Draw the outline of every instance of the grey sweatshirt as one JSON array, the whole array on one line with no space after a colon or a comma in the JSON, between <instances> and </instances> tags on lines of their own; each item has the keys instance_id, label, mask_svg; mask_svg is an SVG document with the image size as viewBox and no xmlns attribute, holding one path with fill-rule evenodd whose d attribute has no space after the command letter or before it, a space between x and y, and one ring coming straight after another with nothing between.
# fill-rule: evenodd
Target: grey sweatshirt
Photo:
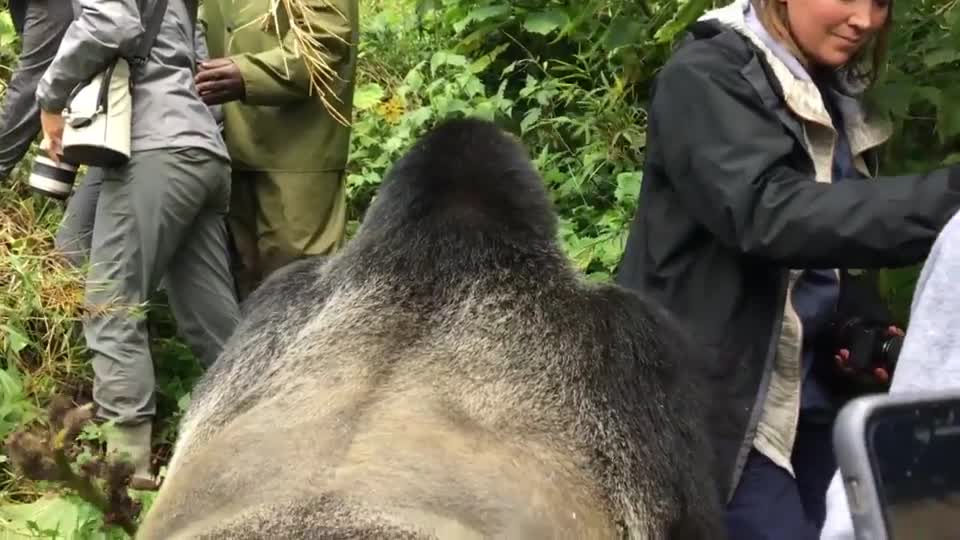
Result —
<instances>
[{"instance_id":1,"label":"grey sweatshirt","mask_svg":"<svg viewBox=\"0 0 960 540\"><path fill-rule=\"evenodd\" d=\"M956 283L960 270L960 212L945 226L934 245L919 278L912 303L910 320L897 368L891 383L891 392L960 390L960 317L960 289ZM854 540L852 522L842 481L838 472L833 478L827 492L827 517L821 535L821 540Z\"/></svg>"}]
</instances>

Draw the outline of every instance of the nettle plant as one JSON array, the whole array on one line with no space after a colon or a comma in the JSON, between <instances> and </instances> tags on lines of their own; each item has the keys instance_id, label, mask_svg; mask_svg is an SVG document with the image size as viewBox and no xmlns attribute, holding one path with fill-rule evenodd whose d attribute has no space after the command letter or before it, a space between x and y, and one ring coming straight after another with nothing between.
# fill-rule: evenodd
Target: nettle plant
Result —
<instances>
[{"instance_id":1,"label":"nettle plant","mask_svg":"<svg viewBox=\"0 0 960 540\"><path fill-rule=\"evenodd\" d=\"M708 1L662 2L653 7L634 2L511 2L438 0L417 2L409 17L398 17L394 11L382 11L365 25L365 47L384 53L391 61L378 60L378 69L364 71L357 91L349 189L353 219L360 219L387 167L413 140L442 117L452 114L479 116L498 121L523 137L550 189L561 220L560 238L574 264L594 279L608 279L620 258L640 188L645 126L644 98L656 69L662 64L676 35L708 6ZM401 36L406 38L402 56L387 43ZM400 76L397 68L406 64L407 71ZM365 59L374 54L361 52Z\"/></svg>"},{"instance_id":2,"label":"nettle plant","mask_svg":"<svg viewBox=\"0 0 960 540\"><path fill-rule=\"evenodd\" d=\"M357 122L351 173L352 219L360 219L386 168L403 148L444 113L491 115L520 134L533 153L549 185L562 222L561 239L575 265L597 279L606 279L617 268L642 178L646 103L650 85L684 28L707 9L727 2L707 0L630 1L626 0L408 0L401 6L381 9L365 27L366 65L376 56L382 69L364 74L357 98ZM884 152L882 173L893 174L926 170L960 160L960 0L896 0L895 25L887 69L869 98L894 120L896 135ZM905 322L919 267L884 272L884 291L898 316Z\"/></svg>"}]
</instances>

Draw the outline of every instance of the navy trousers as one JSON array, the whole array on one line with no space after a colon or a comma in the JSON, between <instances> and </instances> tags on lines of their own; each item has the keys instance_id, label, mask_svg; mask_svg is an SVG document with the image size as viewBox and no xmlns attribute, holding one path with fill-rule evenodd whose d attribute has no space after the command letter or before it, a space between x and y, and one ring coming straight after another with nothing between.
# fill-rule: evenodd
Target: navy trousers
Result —
<instances>
[{"instance_id":1,"label":"navy trousers","mask_svg":"<svg viewBox=\"0 0 960 540\"><path fill-rule=\"evenodd\" d=\"M730 540L818 540L826 513L825 500L827 487L836 469L836 462L832 447L832 423L808 420L801 414L792 462L796 478L754 449L750 453L738 486L726 510L726 522Z\"/></svg>"}]
</instances>

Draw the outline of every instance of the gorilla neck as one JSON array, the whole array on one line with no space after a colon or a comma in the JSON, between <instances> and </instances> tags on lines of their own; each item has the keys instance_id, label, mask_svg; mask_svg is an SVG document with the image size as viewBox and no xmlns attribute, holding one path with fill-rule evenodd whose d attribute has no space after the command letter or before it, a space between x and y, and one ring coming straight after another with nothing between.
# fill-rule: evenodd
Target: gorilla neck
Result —
<instances>
[{"instance_id":1,"label":"gorilla neck","mask_svg":"<svg viewBox=\"0 0 960 540\"><path fill-rule=\"evenodd\" d=\"M449 272L462 273L487 272L499 268L520 273L532 268L539 268L538 275L544 272L567 274L568 270L566 258L552 238L545 238L532 234L518 234L503 227L480 227L472 228L459 226L434 227L427 230L415 226L398 228L370 238L364 243L371 260L392 262L392 271L407 273L404 268L417 272L423 269L419 276L436 275L439 265L445 274Z\"/></svg>"}]
</instances>

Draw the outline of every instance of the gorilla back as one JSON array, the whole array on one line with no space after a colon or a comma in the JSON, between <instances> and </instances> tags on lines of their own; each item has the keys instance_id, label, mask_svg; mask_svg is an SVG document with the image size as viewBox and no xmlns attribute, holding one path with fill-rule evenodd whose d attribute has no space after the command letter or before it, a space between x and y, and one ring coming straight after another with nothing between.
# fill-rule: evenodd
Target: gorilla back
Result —
<instances>
[{"instance_id":1,"label":"gorilla back","mask_svg":"<svg viewBox=\"0 0 960 540\"><path fill-rule=\"evenodd\" d=\"M555 216L542 182L522 146L491 123L453 119L429 132L391 169L357 236L338 254L324 261L297 261L272 277L251 296L241 323L219 359L197 387L182 426L166 480L137 537L145 539L212 538L722 538L721 514L712 478L695 370L684 364L697 357L683 332L661 310L617 286L586 283L569 265L556 240Z\"/></svg>"}]
</instances>

